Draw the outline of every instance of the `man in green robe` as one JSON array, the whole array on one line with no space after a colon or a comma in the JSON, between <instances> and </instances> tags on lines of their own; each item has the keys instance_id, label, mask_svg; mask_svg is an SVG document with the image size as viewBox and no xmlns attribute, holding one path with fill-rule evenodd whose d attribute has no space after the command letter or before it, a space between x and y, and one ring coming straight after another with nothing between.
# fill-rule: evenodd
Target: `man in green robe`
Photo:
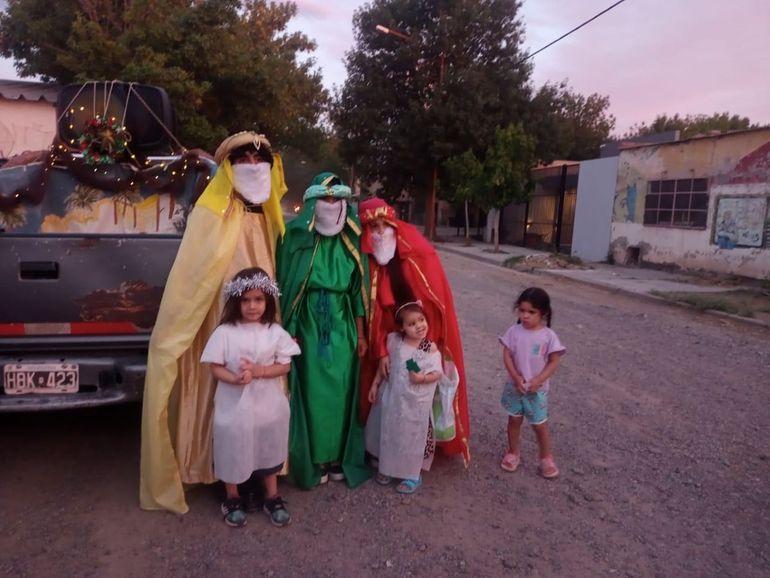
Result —
<instances>
[{"instance_id":1,"label":"man in green robe","mask_svg":"<svg viewBox=\"0 0 770 578\"><path fill-rule=\"evenodd\" d=\"M299 341L303 353L293 359L289 382L291 412L289 450L289 475L300 488L312 488L328 479L345 480L351 488L371 477L365 462L363 427L358 418L359 375L360 359L366 352L367 343L364 331L364 320L367 315L368 262L360 254L361 227L355 210L347 205L352 191L333 173L317 175L303 196L304 206L300 214L286 226L286 232L277 249L277 279L282 289L281 308L285 329Z\"/></svg>"}]
</instances>

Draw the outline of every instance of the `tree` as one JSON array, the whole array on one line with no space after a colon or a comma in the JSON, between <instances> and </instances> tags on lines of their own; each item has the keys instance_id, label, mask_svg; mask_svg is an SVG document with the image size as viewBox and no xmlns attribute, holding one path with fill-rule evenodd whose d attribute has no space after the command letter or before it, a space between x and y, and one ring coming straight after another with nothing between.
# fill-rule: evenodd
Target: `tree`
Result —
<instances>
[{"instance_id":1,"label":"tree","mask_svg":"<svg viewBox=\"0 0 770 578\"><path fill-rule=\"evenodd\" d=\"M419 198L429 189L435 167L441 168L445 160L469 150L481 155L494 137L496 127L520 121L530 97L530 64L522 62L523 26L518 15L520 0L373 0L354 15L355 47L346 55L347 81L336 95L331 117L340 136L340 153L364 180L378 180L391 197L405 188ZM378 32L375 28L379 23L408 35L408 40Z\"/></svg>"},{"instance_id":2,"label":"tree","mask_svg":"<svg viewBox=\"0 0 770 578\"><path fill-rule=\"evenodd\" d=\"M168 91L178 116L180 139L188 146L212 149L230 132L252 128L268 134L277 145L294 145L305 150L316 150L324 138L318 122L329 99L312 59L300 62L297 57L316 48L304 34L285 32L287 23L297 12L293 2L269 2L265 0L59 0L9 0L6 11L0 14L0 55L15 58L17 71L23 76L35 76L65 84L93 79L118 79L160 85Z\"/></svg>"},{"instance_id":3,"label":"tree","mask_svg":"<svg viewBox=\"0 0 770 578\"><path fill-rule=\"evenodd\" d=\"M585 96L575 93L567 86L566 81L558 84L546 83L533 97L527 118L527 127L537 139L537 156L540 161L547 164L556 159L583 160L598 157L600 145L608 140L616 122L614 116L608 113L609 97L596 94Z\"/></svg>"},{"instance_id":4,"label":"tree","mask_svg":"<svg viewBox=\"0 0 770 578\"><path fill-rule=\"evenodd\" d=\"M710 115L700 114L688 114L682 117L678 113L671 116L664 114L658 115L649 126L644 122L634 125L624 134L623 138L631 138L639 136L646 136L662 132L680 130L680 138L688 138L700 134L704 134L710 131L718 131L722 132L757 128L761 125L751 123L750 118L724 112Z\"/></svg>"},{"instance_id":5,"label":"tree","mask_svg":"<svg viewBox=\"0 0 770 578\"><path fill-rule=\"evenodd\" d=\"M446 163L447 180L453 187L452 200L463 204L465 221L465 244L470 246L470 233L469 204L473 202L476 192L481 185L484 167L481 162L470 149L460 155L448 159Z\"/></svg>"},{"instance_id":6,"label":"tree","mask_svg":"<svg viewBox=\"0 0 770 578\"><path fill-rule=\"evenodd\" d=\"M496 129L493 142L486 150L481 160L470 150L448 160L447 165L450 181L460 197L465 201L472 201L488 212L495 208L493 225L495 252L499 251L499 223L500 209L512 202L523 202L528 199L533 187L530 175L535 161L536 144L535 139L526 133L521 124L511 124L506 127Z\"/></svg>"}]
</instances>

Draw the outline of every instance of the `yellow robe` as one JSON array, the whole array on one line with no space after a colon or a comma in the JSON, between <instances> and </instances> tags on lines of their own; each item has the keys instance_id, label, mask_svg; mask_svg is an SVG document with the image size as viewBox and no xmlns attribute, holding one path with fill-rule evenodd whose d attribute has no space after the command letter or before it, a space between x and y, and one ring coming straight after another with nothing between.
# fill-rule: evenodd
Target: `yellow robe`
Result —
<instances>
[{"instance_id":1,"label":"yellow robe","mask_svg":"<svg viewBox=\"0 0 770 578\"><path fill-rule=\"evenodd\" d=\"M274 154L271 197L263 206L264 214L246 213L243 205L232 193L232 173L229 162L225 160L191 212L179 250L167 281L159 312L150 342L143 403L140 481L140 504L143 509L165 509L182 514L188 510L182 483L210 483L214 481L211 442L212 404L215 384L207 367L200 364L200 355L211 333L218 323L222 308L222 286L233 274L246 267L258 266L275 276L275 237L285 232L279 198L286 192L281 158Z\"/></svg>"}]
</instances>

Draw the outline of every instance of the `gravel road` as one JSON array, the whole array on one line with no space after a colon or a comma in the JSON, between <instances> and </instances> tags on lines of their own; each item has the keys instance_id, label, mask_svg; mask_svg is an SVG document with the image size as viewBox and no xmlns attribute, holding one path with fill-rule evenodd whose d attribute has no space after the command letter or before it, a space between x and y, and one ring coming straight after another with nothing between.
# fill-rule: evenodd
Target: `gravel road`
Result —
<instances>
[{"instance_id":1,"label":"gravel road","mask_svg":"<svg viewBox=\"0 0 770 578\"><path fill-rule=\"evenodd\" d=\"M221 523L216 489L198 486L189 491L190 513L183 516L138 510L139 408L135 406L53 414L0 415L0 574L8 576L508 576L717 576L766 577L770 564L770 332L727 320L550 277L517 273L449 254L441 254L455 293L469 374L473 461L467 471L459 460L437 459L418 493L408 498L370 482L354 491L334 482L312 491L281 488L295 520L287 529L274 529L263 514L252 515L246 528L234 530ZM550 407L553 442L562 477L546 482L536 474L536 447L531 429L524 430L523 465L514 475L502 471L498 464L505 447L505 416L498 403L504 370L496 336L513 322L512 301L528 285L541 285L551 293L555 316L553 327L569 350L552 384Z\"/></svg>"}]
</instances>

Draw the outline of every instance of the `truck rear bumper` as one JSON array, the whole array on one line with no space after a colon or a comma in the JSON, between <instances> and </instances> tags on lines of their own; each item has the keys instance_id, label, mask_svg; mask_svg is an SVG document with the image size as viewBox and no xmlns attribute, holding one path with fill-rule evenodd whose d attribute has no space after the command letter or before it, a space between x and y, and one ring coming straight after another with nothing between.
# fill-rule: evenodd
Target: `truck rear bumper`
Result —
<instances>
[{"instance_id":1,"label":"truck rear bumper","mask_svg":"<svg viewBox=\"0 0 770 578\"><path fill-rule=\"evenodd\" d=\"M0 412L18 412L60 410L75 408L92 407L139 401L142 397L146 367L146 353L114 356L102 355L95 357L78 352L67 355L56 356L37 354L0 355L0 370L4 373L6 364L33 364L62 363L77 364L79 369L79 387L75 393L39 393L7 394L4 388L0 389Z\"/></svg>"}]
</instances>

